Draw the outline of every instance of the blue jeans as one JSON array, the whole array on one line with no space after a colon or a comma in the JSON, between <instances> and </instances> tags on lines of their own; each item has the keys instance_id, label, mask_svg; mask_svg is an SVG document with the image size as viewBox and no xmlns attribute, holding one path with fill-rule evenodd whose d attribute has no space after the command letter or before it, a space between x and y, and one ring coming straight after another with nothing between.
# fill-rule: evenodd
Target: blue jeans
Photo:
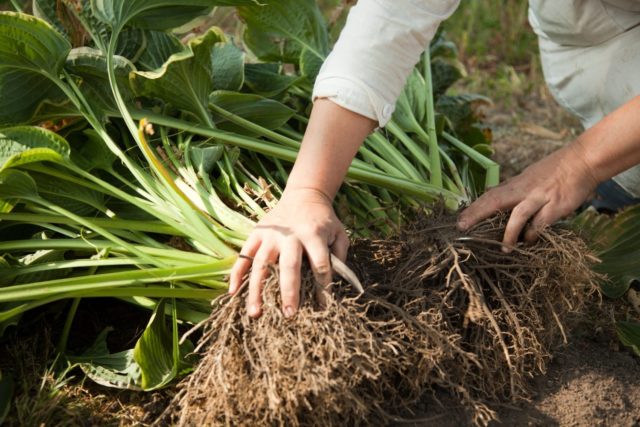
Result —
<instances>
[{"instance_id":1,"label":"blue jeans","mask_svg":"<svg viewBox=\"0 0 640 427\"><path fill-rule=\"evenodd\" d=\"M633 205L640 204L640 198L636 198L631 195L623 188L613 180L609 179L599 185L596 189L596 197L589 202L588 205L593 206L597 211L605 213L614 213L626 207Z\"/></svg>"}]
</instances>

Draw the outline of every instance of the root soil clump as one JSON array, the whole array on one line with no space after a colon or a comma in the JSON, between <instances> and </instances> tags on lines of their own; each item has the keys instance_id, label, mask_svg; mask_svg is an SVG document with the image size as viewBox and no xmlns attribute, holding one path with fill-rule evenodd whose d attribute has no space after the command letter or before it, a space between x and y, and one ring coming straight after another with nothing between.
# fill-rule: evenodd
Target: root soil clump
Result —
<instances>
[{"instance_id":1,"label":"root soil clump","mask_svg":"<svg viewBox=\"0 0 640 427\"><path fill-rule=\"evenodd\" d=\"M584 243L569 231L561 228L546 228L535 245L516 248L506 255L499 244L506 225L506 216L494 217L464 234L455 229L455 216L437 215L420 221L392 240L359 240L354 243L349 261L365 286L365 292L359 295L348 284L337 282L324 307L319 306L311 275L304 279L300 311L290 320L281 313L277 274L265 282L263 315L255 321L246 315L244 290L236 297L225 296L217 300L198 347L202 358L196 370L183 381L175 398L159 422L188 426L213 425L279 425L306 426L386 424L412 415L411 408L426 393L444 389L468 407L476 424L486 424L495 417L491 404L527 399L529 378L544 371L553 347L563 339L573 314L580 311L598 279L588 266L594 261Z\"/></svg>"}]
</instances>

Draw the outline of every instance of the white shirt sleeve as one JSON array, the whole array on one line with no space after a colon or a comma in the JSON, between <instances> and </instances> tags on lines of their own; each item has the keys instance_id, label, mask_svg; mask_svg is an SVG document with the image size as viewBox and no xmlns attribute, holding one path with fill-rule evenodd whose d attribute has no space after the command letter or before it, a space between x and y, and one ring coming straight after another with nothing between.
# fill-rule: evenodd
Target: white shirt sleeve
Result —
<instances>
[{"instance_id":1,"label":"white shirt sleeve","mask_svg":"<svg viewBox=\"0 0 640 427\"><path fill-rule=\"evenodd\" d=\"M359 0L357 5L350 11L346 24L333 50L324 63L316 80L313 93L313 99L326 98L347 109L377 121L380 127L384 127L391 117L395 108L395 104L411 71L432 39L441 21L449 17L457 7L461 0Z\"/></svg>"}]
</instances>

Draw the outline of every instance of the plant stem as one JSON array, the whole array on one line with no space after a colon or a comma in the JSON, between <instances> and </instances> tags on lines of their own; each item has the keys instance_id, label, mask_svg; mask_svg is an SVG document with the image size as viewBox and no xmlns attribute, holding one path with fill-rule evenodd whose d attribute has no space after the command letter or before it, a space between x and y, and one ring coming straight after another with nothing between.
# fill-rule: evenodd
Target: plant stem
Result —
<instances>
[{"instance_id":1,"label":"plant stem","mask_svg":"<svg viewBox=\"0 0 640 427\"><path fill-rule=\"evenodd\" d=\"M437 187L442 187L442 177L440 157L435 124L435 113L434 98L431 67L430 47L427 48L423 57L424 71L424 75L427 91L426 95L427 121L427 129L429 140L429 156L431 163L430 172L431 170L431 178L430 183Z\"/></svg>"}]
</instances>

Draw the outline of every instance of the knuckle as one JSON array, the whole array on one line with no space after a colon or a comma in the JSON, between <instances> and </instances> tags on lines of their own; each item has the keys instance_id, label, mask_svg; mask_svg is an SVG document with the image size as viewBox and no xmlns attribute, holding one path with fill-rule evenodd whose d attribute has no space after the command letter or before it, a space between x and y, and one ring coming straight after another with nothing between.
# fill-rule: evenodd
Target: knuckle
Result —
<instances>
[{"instance_id":1,"label":"knuckle","mask_svg":"<svg viewBox=\"0 0 640 427\"><path fill-rule=\"evenodd\" d=\"M255 257L255 258L252 265L254 269L258 268L261 269L265 268L271 263L270 259L268 255L259 255Z\"/></svg>"},{"instance_id":2,"label":"knuckle","mask_svg":"<svg viewBox=\"0 0 640 427\"><path fill-rule=\"evenodd\" d=\"M316 264L314 269L317 275L326 275L330 273L331 271L330 265L328 263L322 262L323 263Z\"/></svg>"},{"instance_id":3,"label":"knuckle","mask_svg":"<svg viewBox=\"0 0 640 427\"><path fill-rule=\"evenodd\" d=\"M314 223L310 223L312 224L306 224L300 228L300 230L299 234L303 236L318 236L322 234L324 230L324 226L323 228L320 224Z\"/></svg>"},{"instance_id":4,"label":"knuckle","mask_svg":"<svg viewBox=\"0 0 640 427\"><path fill-rule=\"evenodd\" d=\"M293 302L297 300L298 294L298 289L292 286L287 286L289 287L283 287L281 290L281 297L283 301L288 302Z\"/></svg>"},{"instance_id":5,"label":"knuckle","mask_svg":"<svg viewBox=\"0 0 640 427\"><path fill-rule=\"evenodd\" d=\"M301 260L297 259L287 258L283 259L282 258L279 262L280 268L286 270L299 270L301 267Z\"/></svg>"},{"instance_id":6,"label":"knuckle","mask_svg":"<svg viewBox=\"0 0 640 427\"><path fill-rule=\"evenodd\" d=\"M521 221L527 217L528 217L528 210L527 206L523 203L520 203L514 207L511 214L513 219L516 220Z\"/></svg>"}]
</instances>

